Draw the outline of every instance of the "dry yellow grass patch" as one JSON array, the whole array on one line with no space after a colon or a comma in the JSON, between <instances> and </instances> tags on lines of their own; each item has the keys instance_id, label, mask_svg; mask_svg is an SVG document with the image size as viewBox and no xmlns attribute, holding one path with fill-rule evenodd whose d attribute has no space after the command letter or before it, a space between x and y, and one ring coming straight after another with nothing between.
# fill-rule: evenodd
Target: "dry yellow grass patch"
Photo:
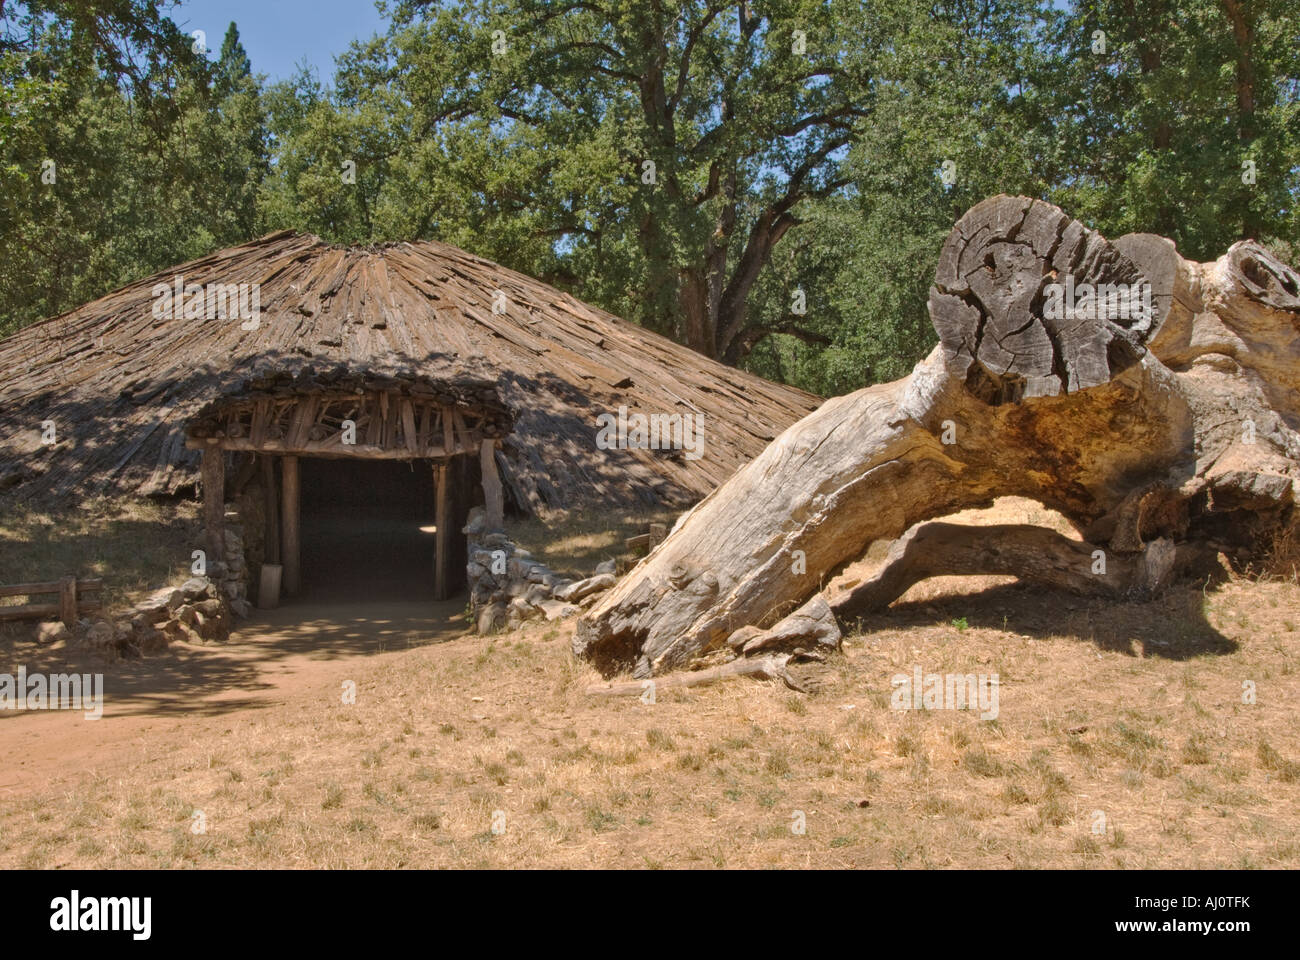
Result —
<instances>
[{"instance_id":1,"label":"dry yellow grass patch","mask_svg":"<svg viewBox=\"0 0 1300 960\"><path fill-rule=\"evenodd\" d=\"M1153 604L1109 605L1007 585L963 595L930 583L850 639L845 653L820 670L821 692L808 697L752 680L661 694L655 704L587 699L581 691L595 676L568 654L569 628L539 627L493 639L468 638L353 663L357 703L345 705L336 686L303 691L285 704L202 719L167 718L150 738L65 787L0 801L0 865L34 867L532 867L980 867L1300 867L1300 721L1296 717L1300 590L1295 584L1233 582L1207 592L1184 584ZM927 672L993 673L1000 679L999 717L985 722L969 711L897 711L890 708L890 677L919 665ZM1253 684L1256 703L1243 703L1243 684ZM198 810L207 832L192 832Z\"/></svg>"},{"instance_id":2,"label":"dry yellow grass patch","mask_svg":"<svg viewBox=\"0 0 1300 960\"><path fill-rule=\"evenodd\" d=\"M634 562L636 558L626 550L624 539L646 532L647 525L652 522L665 523L670 529L680 513L661 509L640 511L633 513L553 513L543 519L511 519L508 523L508 533L512 540L558 574L574 577L588 577L596 565L605 559L622 559Z\"/></svg>"},{"instance_id":3,"label":"dry yellow grass patch","mask_svg":"<svg viewBox=\"0 0 1300 960\"><path fill-rule=\"evenodd\" d=\"M0 585L53 580L65 576L105 578L103 601L113 609L181 576L188 576L192 550L202 543L196 502L182 500L166 503L144 500L99 498L82 502L76 509L57 513L23 506L8 506L0 514ZM0 624L0 641L29 636L34 625L30 622ZM23 603L25 598L11 598L2 602Z\"/></svg>"}]
</instances>

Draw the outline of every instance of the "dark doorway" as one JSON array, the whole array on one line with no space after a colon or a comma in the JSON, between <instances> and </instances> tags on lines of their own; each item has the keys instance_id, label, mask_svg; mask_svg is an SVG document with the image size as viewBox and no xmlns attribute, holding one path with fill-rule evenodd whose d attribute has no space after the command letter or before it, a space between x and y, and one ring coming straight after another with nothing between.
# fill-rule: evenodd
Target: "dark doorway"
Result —
<instances>
[{"instance_id":1,"label":"dark doorway","mask_svg":"<svg viewBox=\"0 0 1300 960\"><path fill-rule=\"evenodd\" d=\"M435 495L431 462L415 461L302 458L301 463L301 563L302 597L317 601L420 600L433 598L433 571L435 536Z\"/></svg>"}]
</instances>

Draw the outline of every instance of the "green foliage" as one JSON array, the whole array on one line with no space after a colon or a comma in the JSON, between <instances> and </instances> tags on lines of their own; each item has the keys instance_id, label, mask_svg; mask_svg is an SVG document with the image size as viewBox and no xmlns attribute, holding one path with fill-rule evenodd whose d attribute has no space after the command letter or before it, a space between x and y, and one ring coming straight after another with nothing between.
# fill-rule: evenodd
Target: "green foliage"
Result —
<instances>
[{"instance_id":1,"label":"green foliage","mask_svg":"<svg viewBox=\"0 0 1300 960\"><path fill-rule=\"evenodd\" d=\"M1215 258L1234 240L1253 235L1293 260L1300 237L1300 91L1295 22L1286 0L1074 0L1062 7L1047 0L756 0L744 5L711 0L611 0L573 5L531 0L396 1L386 33L353 43L326 84L305 68L285 82L264 86L231 24L215 59L196 54L157 0L32 0L0 7L0 333L78 305L135 278L274 229L298 228L347 244L436 237L538 277L719 359L827 395L902 376L936 343L925 308L936 255L955 218L983 197L1005 191L1045 198L1110 236L1144 229L1173 237L1186 257Z\"/></svg>"},{"instance_id":2,"label":"green foliage","mask_svg":"<svg viewBox=\"0 0 1300 960\"><path fill-rule=\"evenodd\" d=\"M6 19L0 69L0 195L0 333L69 309L127 282L221 246L245 240L257 230L256 184L267 165L259 87L246 71L230 71L224 97L215 92L211 66L167 20L154 31L125 25L124 52L106 52L117 20L57 15L64 5L41 4L50 16L27 23L24 33ZM146 25L157 3L137 6ZM231 63L237 63L237 34L232 33ZM129 5L111 4L115 12Z\"/></svg>"}]
</instances>

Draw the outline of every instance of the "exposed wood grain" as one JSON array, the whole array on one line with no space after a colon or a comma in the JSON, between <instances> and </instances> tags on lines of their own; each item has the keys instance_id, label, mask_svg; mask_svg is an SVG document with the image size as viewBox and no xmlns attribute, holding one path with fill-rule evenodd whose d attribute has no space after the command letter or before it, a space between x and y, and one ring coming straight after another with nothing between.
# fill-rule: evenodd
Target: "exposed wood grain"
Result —
<instances>
[{"instance_id":1,"label":"exposed wood grain","mask_svg":"<svg viewBox=\"0 0 1300 960\"><path fill-rule=\"evenodd\" d=\"M489 530L504 530L504 505L503 490L495 459L495 441L491 439L483 439L480 446L480 460L481 480L485 498L485 514Z\"/></svg>"},{"instance_id":2,"label":"exposed wood grain","mask_svg":"<svg viewBox=\"0 0 1300 960\"><path fill-rule=\"evenodd\" d=\"M449 595L450 567L453 561L451 553L452 535L450 530L452 497L451 492L451 473L448 462L444 460L433 463L433 478L435 485L435 515L436 531L434 569L434 594L436 600L445 600Z\"/></svg>"},{"instance_id":3,"label":"exposed wood grain","mask_svg":"<svg viewBox=\"0 0 1300 960\"><path fill-rule=\"evenodd\" d=\"M225 503L224 498L225 474L225 452L213 443L204 447L202 455L202 489L205 542L208 561L223 560L225 551L224 528Z\"/></svg>"},{"instance_id":4,"label":"exposed wood grain","mask_svg":"<svg viewBox=\"0 0 1300 960\"><path fill-rule=\"evenodd\" d=\"M282 581L284 592L292 597L301 590L301 552L300 529L301 516L300 495L300 465L297 456L286 456L281 459L282 487L282 510L281 517L282 539Z\"/></svg>"},{"instance_id":5,"label":"exposed wood grain","mask_svg":"<svg viewBox=\"0 0 1300 960\"><path fill-rule=\"evenodd\" d=\"M1045 203L1001 196L977 205L958 222L941 250L930 307L942 343L903 380L832 399L793 426L680 520L671 534L579 620L572 648L607 674L631 667L641 677L680 667L747 627L764 628L807 601L843 565L860 557L874 540L898 538L916 524L1006 495L1030 498L1060 511L1081 530L1102 532L1108 552L1148 551L1144 540L1203 533L1249 537L1275 529L1295 503L1300 471L1300 277L1253 242L1238 243L1213 264L1166 264L1161 285L1165 312L1126 319L1077 312L1063 325L1043 310L1045 286L1078 272L1077 284L1141 284L1141 269L1115 246ZM1036 548L1042 576L1079 586L1073 546L1008 530L1007 568L1030 573ZM996 562L954 537L933 539L935 571L946 563L965 571ZM1192 300L1193 326L1186 337L1159 337L1177 299ZM886 597L925 563L903 554L874 596ZM1127 558L1113 566L1114 592L1141 581ZM1146 242L1125 245L1141 259L1156 255ZM1146 348L1150 341L1167 344L1171 354Z\"/></svg>"},{"instance_id":6,"label":"exposed wood grain","mask_svg":"<svg viewBox=\"0 0 1300 960\"><path fill-rule=\"evenodd\" d=\"M673 673L651 680L591 685L584 690L586 695L599 697L646 696L651 686L656 695L661 689L686 688L708 685L724 680L745 677L766 680L779 680L794 691L806 692L807 687L792 676L788 669L789 655L776 654L755 658L738 659L719 666L691 672Z\"/></svg>"}]
</instances>

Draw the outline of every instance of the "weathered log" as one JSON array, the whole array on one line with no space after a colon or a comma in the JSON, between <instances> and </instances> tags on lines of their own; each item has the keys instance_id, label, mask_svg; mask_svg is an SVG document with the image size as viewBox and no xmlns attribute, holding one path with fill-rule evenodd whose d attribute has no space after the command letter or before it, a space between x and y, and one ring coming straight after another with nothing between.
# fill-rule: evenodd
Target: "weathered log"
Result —
<instances>
[{"instance_id":1,"label":"weathered log","mask_svg":"<svg viewBox=\"0 0 1300 960\"><path fill-rule=\"evenodd\" d=\"M817 594L795 611L764 631L751 626L742 628L727 639L727 644L747 656L761 651L777 649L793 649L797 646L820 646L835 650L839 649L842 634L834 613L824 596Z\"/></svg>"},{"instance_id":2,"label":"weathered log","mask_svg":"<svg viewBox=\"0 0 1300 960\"><path fill-rule=\"evenodd\" d=\"M1144 545L1140 553L1121 555L1034 525L977 525L930 522L918 525L893 544L883 564L868 577L831 593L828 606L841 618L859 616L883 609L917 582L939 575L1013 575L1027 581L1083 594L1138 599L1156 594L1167 584L1175 564L1174 542L1162 537Z\"/></svg>"},{"instance_id":3,"label":"weathered log","mask_svg":"<svg viewBox=\"0 0 1300 960\"><path fill-rule=\"evenodd\" d=\"M1293 500L1300 450L1293 413L1300 332L1296 274L1254 244L1238 244L1216 264L1187 264L1168 246L1138 237L1113 245L1045 203L999 196L975 206L959 221L942 249L929 307L941 342L905 379L832 399L790 429L678 522L671 535L579 621L573 648L608 674L631 666L640 677L682 665L750 624L760 628L811 597L844 564L860 556L874 540L897 538L914 524L1009 495L1028 497L1063 513L1078 529L1103 533L1105 547L1117 552L1141 550L1146 539L1184 534L1190 509L1198 523L1213 512L1284 510ZM1060 303L1060 289L1142 291L1127 313ZM1149 342L1162 342L1175 368L1146 346ZM1158 278L1148 287L1141 267L1126 249Z\"/></svg>"},{"instance_id":4,"label":"weathered log","mask_svg":"<svg viewBox=\"0 0 1300 960\"><path fill-rule=\"evenodd\" d=\"M977 205L960 220L942 249L929 302L931 319L943 345L950 377L963 379L971 392L994 404L1075 392L1111 382L1117 372L1135 363L1155 317L1129 309L1112 311L1112 316L1078 319L1071 308L1054 316L1047 306L1046 284L1060 277L1070 292L1087 284L1094 295L1103 283L1130 288L1144 281L1136 266L1104 238L1065 216L1058 208L1023 198L997 197Z\"/></svg>"},{"instance_id":5,"label":"weathered log","mask_svg":"<svg viewBox=\"0 0 1300 960\"><path fill-rule=\"evenodd\" d=\"M788 664L792 657L788 654L774 654L763 657L739 659L714 667L687 673L672 674L653 681L637 681L589 686L584 693L590 696L644 696L648 682L653 682L655 690L694 687L711 684L723 680L748 676L756 679L781 680L788 688L801 692L807 692L807 687L789 673Z\"/></svg>"}]
</instances>

